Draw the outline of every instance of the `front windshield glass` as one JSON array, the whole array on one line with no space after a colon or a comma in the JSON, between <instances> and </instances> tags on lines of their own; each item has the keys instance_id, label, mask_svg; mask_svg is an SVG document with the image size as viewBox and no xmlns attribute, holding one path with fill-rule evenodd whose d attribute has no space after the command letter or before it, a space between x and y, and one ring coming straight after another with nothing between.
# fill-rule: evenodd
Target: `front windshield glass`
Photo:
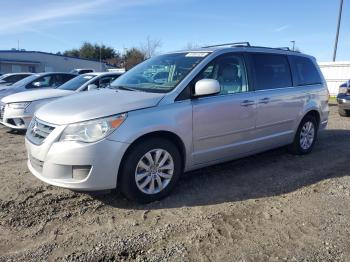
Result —
<instances>
[{"instance_id":1,"label":"front windshield glass","mask_svg":"<svg viewBox=\"0 0 350 262\"><path fill-rule=\"evenodd\" d=\"M37 74L33 74L35 75L31 75L27 77L26 77L23 79L13 84L14 85L18 86L22 86L26 85L30 83L39 77L41 76Z\"/></svg>"},{"instance_id":2,"label":"front windshield glass","mask_svg":"<svg viewBox=\"0 0 350 262\"><path fill-rule=\"evenodd\" d=\"M94 75L80 75L68 81L62 85L58 87L58 89L75 91L76 90L82 86L84 84L96 76Z\"/></svg>"},{"instance_id":3,"label":"front windshield glass","mask_svg":"<svg viewBox=\"0 0 350 262\"><path fill-rule=\"evenodd\" d=\"M208 55L208 53L202 52L187 52L185 53L176 53L157 56L143 62L124 74L115 81L111 83L111 88L116 88L148 92L165 93L173 90L180 81L199 63Z\"/></svg>"}]
</instances>

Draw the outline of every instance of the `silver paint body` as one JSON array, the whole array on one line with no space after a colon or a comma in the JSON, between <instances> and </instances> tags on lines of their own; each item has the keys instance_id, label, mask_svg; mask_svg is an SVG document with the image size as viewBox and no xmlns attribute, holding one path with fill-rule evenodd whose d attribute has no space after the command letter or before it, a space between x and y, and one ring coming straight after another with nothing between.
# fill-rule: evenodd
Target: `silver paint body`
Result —
<instances>
[{"instance_id":1,"label":"silver paint body","mask_svg":"<svg viewBox=\"0 0 350 262\"><path fill-rule=\"evenodd\" d=\"M43 163L43 169L39 173L28 160L28 167L35 176L48 183L66 188L87 190L110 189L116 187L118 173L121 161L126 151L135 140L152 132L165 131L177 136L184 146L184 172L250 155L292 143L295 133L302 118L311 110L316 110L320 116L320 130L327 125L329 111L327 86L323 78L323 84L297 87L288 87L277 89L204 97L179 101L174 101L180 93L199 72L213 59L222 54L232 52L255 52L288 54L288 51L283 51L255 48L241 48L200 49L211 53L199 64L169 93L161 94L115 90L102 90L98 96L92 92L66 97L43 106L35 114L36 118L56 126L55 130L38 146L26 139L28 154ZM116 114L128 112L128 117L122 125L105 139L94 143L60 142L59 138L65 127L69 124ZM86 179L77 181L70 176L73 165L91 165L92 169Z\"/></svg>"}]
</instances>

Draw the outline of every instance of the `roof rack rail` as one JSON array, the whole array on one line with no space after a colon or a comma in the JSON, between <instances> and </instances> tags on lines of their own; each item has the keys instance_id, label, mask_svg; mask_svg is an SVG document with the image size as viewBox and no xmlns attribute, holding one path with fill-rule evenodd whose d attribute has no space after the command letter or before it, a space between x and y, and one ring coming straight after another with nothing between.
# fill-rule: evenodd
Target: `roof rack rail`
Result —
<instances>
[{"instance_id":1,"label":"roof rack rail","mask_svg":"<svg viewBox=\"0 0 350 262\"><path fill-rule=\"evenodd\" d=\"M207 48L218 47L223 46L238 47L249 47L251 46L249 42L236 42L234 43L229 43L221 44L206 46L201 47L203 48Z\"/></svg>"},{"instance_id":2,"label":"roof rack rail","mask_svg":"<svg viewBox=\"0 0 350 262\"><path fill-rule=\"evenodd\" d=\"M279 49L289 51L290 51L292 50L288 47L277 47L274 49Z\"/></svg>"},{"instance_id":3,"label":"roof rack rail","mask_svg":"<svg viewBox=\"0 0 350 262\"><path fill-rule=\"evenodd\" d=\"M248 42L236 42L234 43L229 43L206 46L201 47L204 48L221 47L227 46L230 47L242 47L259 48L264 49L281 50L295 52L301 53L297 50L292 50L288 47L273 47L257 46L253 46Z\"/></svg>"},{"instance_id":4,"label":"roof rack rail","mask_svg":"<svg viewBox=\"0 0 350 262\"><path fill-rule=\"evenodd\" d=\"M273 47L257 46L250 46L253 48L260 48L265 49L280 50L293 52L300 53L298 50L292 50L288 47Z\"/></svg>"}]
</instances>

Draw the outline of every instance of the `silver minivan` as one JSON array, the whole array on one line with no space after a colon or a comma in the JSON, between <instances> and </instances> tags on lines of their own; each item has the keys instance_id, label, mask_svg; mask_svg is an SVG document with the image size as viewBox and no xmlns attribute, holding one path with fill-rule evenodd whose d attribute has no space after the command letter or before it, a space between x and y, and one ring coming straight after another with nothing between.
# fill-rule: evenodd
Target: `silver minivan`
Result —
<instances>
[{"instance_id":1,"label":"silver minivan","mask_svg":"<svg viewBox=\"0 0 350 262\"><path fill-rule=\"evenodd\" d=\"M159 199L169 194L183 172L239 158L282 146L288 146L289 151L295 154L307 154L312 150L319 131L327 125L329 109L328 104L329 95L325 81L313 57L296 52L275 48L256 47L241 43L207 47L196 50L173 52L149 59L130 70L112 83L109 89L72 95L46 104L36 112L26 134L26 146L28 153L28 167L36 177L50 184L76 190L97 190L117 188L130 199L145 203Z\"/></svg>"}]
</instances>

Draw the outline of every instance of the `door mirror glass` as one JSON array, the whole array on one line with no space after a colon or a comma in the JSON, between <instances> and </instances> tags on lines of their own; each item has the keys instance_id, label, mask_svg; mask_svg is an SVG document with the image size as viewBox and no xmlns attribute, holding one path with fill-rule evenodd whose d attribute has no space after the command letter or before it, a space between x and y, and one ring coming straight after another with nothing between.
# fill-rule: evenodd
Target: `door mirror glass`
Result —
<instances>
[{"instance_id":1,"label":"door mirror glass","mask_svg":"<svg viewBox=\"0 0 350 262\"><path fill-rule=\"evenodd\" d=\"M36 81L38 82L34 82L33 85L32 83L33 87L37 88L42 87L44 83L42 82Z\"/></svg>"},{"instance_id":2,"label":"door mirror glass","mask_svg":"<svg viewBox=\"0 0 350 262\"><path fill-rule=\"evenodd\" d=\"M201 96L212 95L220 93L220 84L217 80L213 79L203 79L196 82L195 87L195 91L194 95L197 96Z\"/></svg>"},{"instance_id":3,"label":"door mirror glass","mask_svg":"<svg viewBox=\"0 0 350 262\"><path fill-rule=\"evenodd\" d=\"M88 91L94 90L98 89L97 85L93 84L89 84L88 87Z\"/></svg>"}]
</instances>

